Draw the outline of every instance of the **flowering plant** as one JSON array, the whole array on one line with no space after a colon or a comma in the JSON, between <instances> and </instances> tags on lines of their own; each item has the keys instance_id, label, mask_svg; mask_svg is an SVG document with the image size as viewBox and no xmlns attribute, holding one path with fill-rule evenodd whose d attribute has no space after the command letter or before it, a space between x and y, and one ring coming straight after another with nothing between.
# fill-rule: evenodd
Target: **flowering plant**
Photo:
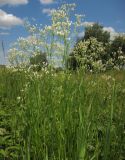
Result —
<instances>
[{"instance_id":1,"label":"flowering plant","mask_svg":"<svg viewBox=\"0 0 125 160\"><path fill-rule=\"evenodd\" d=\"M80 66L86 70L97 72L100 71L105 70L105 65L102 60L102 57L106 54L105 49L102 43L97 41L97 39L95 38L91 38L86 41L81 41L77 44L76 45L73 51L73 55L74 55L79 67L80 67Z\"/></svg>"},{"instance_id":2,"label":"flowering plant","mask_svg":"<svg viewBox=\"0 0 125 160\"><path fill-rule=\"evenodd\" d=\"M41 52L41 51L47 54L47 58L50 65L60 65L64 67L66 67L68 54L69 54L74 38L72 32L77 34L78 31L77 28L82 26L82 16L80 15L75 15L76 17L76 22L73 23L70 19L71 15L71 13L75 8L75 4L65 4L55 10L53 9L51 13L51 25L45 25L45 26L41 28L36 25L32 25L27 21L26 20L25 26L30 35L29 37L25 38L19 38L17 41L15 49L16 51L14 55L13 52L13 48L9 50L10 55L9 58L10 62L15 61L17 57L15 56L18 55L21 51L20 59L21 57L22 56L26 56L28 60L24 59L23 58L24 61L29 63L28 58L32 56L34 54ZM19 62L19 58L18 57L18 62L12 64L15 64Z\"/></svg>"}]
</instances>

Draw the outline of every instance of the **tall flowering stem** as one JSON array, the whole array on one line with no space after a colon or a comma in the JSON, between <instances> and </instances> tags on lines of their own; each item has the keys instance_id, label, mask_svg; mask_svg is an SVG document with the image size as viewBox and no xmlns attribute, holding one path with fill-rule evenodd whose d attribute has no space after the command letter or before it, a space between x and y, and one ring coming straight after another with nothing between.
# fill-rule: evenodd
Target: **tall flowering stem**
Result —
<instances>
[{"instance_id":1,"label":"tall flowering stem","mask_svg":"<svg viewBox=\"0 0 125 160\"><path fill-rule=\"evenodd\" d=\"M16 46L17 52L23 51L23 55L28 54L28 58L29 57L37 53L40 53L40 51L45 52L47 55L48 60L50 65L60 65L64 68L68 67L67 66L67 58L70 52L72 44L73 44L73 38L75 38L71 36L78 30L75 28L83 26L82 25L81 19L81 15L77 15L76 18L76 22L73 23L71 20L71 14L75 9L75 4L65 4L55 10L53 9L51 13L51 25L49 26L45 25L45 26L41 28L41 25L39 28L37 24L35 25L31 25L27 20L25 24L25 25L28 32L29 32L30 36L25 38L21 38L21 39L17 41L17 48ZM58 63L53 61L59 60L61 61L57 64Z\"/></svg>"}]
</instances>

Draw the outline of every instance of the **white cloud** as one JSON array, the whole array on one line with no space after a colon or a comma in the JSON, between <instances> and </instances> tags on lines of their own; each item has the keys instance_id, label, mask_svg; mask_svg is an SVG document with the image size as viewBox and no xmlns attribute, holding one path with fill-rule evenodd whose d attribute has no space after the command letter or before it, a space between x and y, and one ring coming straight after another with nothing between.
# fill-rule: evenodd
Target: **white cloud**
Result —
<instances>
[{"instance_id":1,"label":"white cloud","mask_svg":"<svg viewBox=\"0 0 125 160\"><path fill-rule=\"evenodd\" d=\"M53 9L48 8L44 8L42 11L43 14L48 14L46 15L51 16Z\"/></svg>"},{"instance_id":2,"label":"white cloud","mask_svg":"<svg viewBox=\"0 0 125 160\"><path fill-rule=\"evenodd\" d=\"M83 21L83 26L86 27L91 26L95 23L93 22L89 22L85 21L84 23Z\"/></svg>"},{"instance_id":3,"label":"white cloud","mask_svg":"<svg viewBox=\"0 0 125 160\"><path fill-rule=\"evenodd\" d=\"M112 40L116 37L121 35L121 36L125 34L125 33L120 33L116 32L116 30L112 27L103 27L103 28L104 31L108 31L110 34L110 39ZM91 26L95 23L93 22L83 22L83 25L86 27ZM82 32L78 34L79 39L80 38L85 36L83 35L86 33Z\"/></svg>"},{"instance_id":4,"label":"white cloud","mask_svg":"<svg viewBox=\"0 0 125 160\"><path fill-rule=\"evenodd\" d=\"M54 0L41 0L39 1L43 4L50 4L54 3Z\"/></svg>"},{"instance_id":5,"label":"white cloud","mask_svg":"<svg viewBox=\"0 0 125 160\"><path fill-rule=\"evenodd\" d=\"M117 35L118 37L119 33L115 31L116 30L112 27L104 27L103 30L106 31L110 32L110 36L111 38L109 39L113 40Z\"/></svg>"},{"instance_id":6,"label":"white cloud","mask_svg":"<svg viewBox=\"0 0 125 160\"><path fill-rule=\"evenodd\" d=\"M0 28L4 29L5 28L11 28L12 26L19 25L23 25L23 20L21 20L21 19L17 17L12 14L9 14L4 11L0 9Z\"/></svg>"},{"instance_id":7,"label":"white cloud","mask_svg":"<svg viewBox=\"0 0 125 160\"><path fill-rule=\"evenodd\" d=\"M78 34L78 38L80 38L84 37L85 33L86 32L81 32Z\"/></svg>"},{"instance_id":8,"label":"white cloud","mask_svg":"<svg viewBox=\"0 0 125 160\"><path fill-rule=\"evenodd\" d=\"M0 0L0 6L7 5L17 5L28 4L28 0Z\"/></svg>"},{"instance_id":9,"label":"white cloud","mask_svg":"<svg viewBox=\"0 0 125 160\"><path fill-rule=\"evenodd\" d=\"M109 33L115 32L115 29L112 27L104 27L103 30L106 31L111 32Z\"/></svg>"},{"instance_id":10,"label":"white cloud","mask_svg":"<svg viewBox=\"0 0 125 160\"><path fill-rule=\"evenodd\" d=\"M11 33L7 32L0 32L0 35L9 35Z\"/></svg>"}]
</instances>

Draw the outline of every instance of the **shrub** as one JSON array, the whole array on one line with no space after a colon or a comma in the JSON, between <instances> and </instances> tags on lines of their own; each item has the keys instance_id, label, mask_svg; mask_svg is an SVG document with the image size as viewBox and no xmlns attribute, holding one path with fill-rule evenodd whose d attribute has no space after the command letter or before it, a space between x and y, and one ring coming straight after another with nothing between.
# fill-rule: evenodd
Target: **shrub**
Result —
<instances>
[{"instance_id":1,"label":"shrub","mask_svg":"<svg viewBox=\"0 0 125 160\"><path fill-rule=\"evenodd\" d=\"M98 42L96 38L91 38L85 41L81 41L75 46L72 54L69 59L70 59L69 62L69 68L75 69L81 67L82 67L86 70L84 71L90 71L99 72L105 70L105 65L103 57L106 55L105 48L101 42Z\"/></svg>"}]
</instances>

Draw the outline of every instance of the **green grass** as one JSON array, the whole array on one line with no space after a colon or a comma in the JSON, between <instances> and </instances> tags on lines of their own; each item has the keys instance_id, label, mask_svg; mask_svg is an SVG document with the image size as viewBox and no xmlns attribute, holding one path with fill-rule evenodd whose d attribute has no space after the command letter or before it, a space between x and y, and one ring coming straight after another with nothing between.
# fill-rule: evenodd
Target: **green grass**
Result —
<instances>
[{"instance_id":1,"label":"green grass","mask_svg":"<svg viewBox=\"0 0 125 160\"><path fill-rule=\"evenodd\" d=\"M30 72L18 71L12 72L12 70L2 69L0 71L0 160L45 160L125 160L125 71L114 72L110 72L103 74L95 74L69 73L63 73L63 71L58 73L51 72L49 73L43 72L36 74Z\"/></svg>"}]
</instances>

